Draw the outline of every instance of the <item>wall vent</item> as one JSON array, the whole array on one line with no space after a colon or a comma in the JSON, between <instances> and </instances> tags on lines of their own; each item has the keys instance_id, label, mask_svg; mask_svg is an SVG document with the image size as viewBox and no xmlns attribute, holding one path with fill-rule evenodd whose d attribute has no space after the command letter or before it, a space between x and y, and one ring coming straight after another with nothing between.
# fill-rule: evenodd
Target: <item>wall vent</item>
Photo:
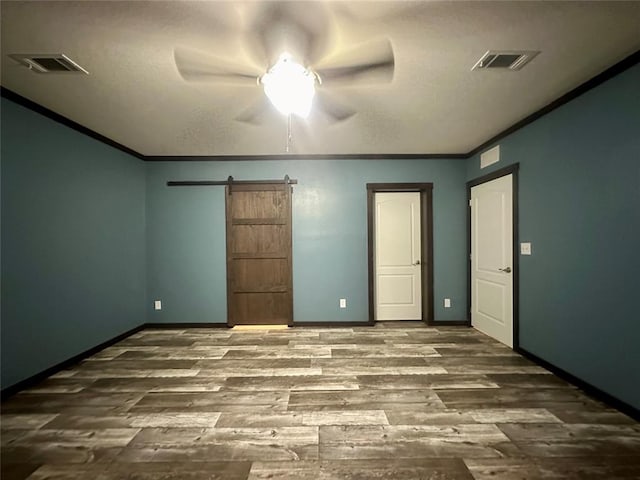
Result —
<instances>
[{"instance_id":1,"label":"wall vent","mask_svg":"<svg viewBox=\"0 0 640 480\"><path fill-rule=\"evenodd\" d=\"M64 54L11 54L10 57L31 70L38 73L78 73L86 74L90 73Z\"/></svg>"},{"instance_id":2,"label":"wall vent","mask_svg":"<svg viewBox=\"0 0 640 480\"><path fill-rule=\"evenodd\" d=\"M491 51L486 52L470 70L489 69L498 69L519 70L521 69L536 56L541 52L537 51Z\"/></svg>"},{"instance_id":3,"label":"wall vent","mask_svg":"<svg viewBox=\"0 0 640 480\"><path fill-rule=\"evenodd\" d=\"M481 154L480 161L480 169L485 168L491 165L500 161L500 145L498 145Z\"/></svg>"}]
</instances>

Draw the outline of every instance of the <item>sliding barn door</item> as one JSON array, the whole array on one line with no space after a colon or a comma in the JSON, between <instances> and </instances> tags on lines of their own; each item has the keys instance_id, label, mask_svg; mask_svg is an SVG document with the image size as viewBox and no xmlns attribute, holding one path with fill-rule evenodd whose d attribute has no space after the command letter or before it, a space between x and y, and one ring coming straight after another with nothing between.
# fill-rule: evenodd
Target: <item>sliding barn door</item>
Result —
<instances>
[{"instance_id":1,"label":"sliding barn door","mask_svg":"<svg viewBox=\"0 0 640 480\"><path fill-rule=\"evenodd\" d=\"M291 325L293 317L291 220L291 186L284 183L249 183L245 184L234 184L227 188L226 194L228 325L257 324L280 324Z\"/></svg>"}]
</instances>

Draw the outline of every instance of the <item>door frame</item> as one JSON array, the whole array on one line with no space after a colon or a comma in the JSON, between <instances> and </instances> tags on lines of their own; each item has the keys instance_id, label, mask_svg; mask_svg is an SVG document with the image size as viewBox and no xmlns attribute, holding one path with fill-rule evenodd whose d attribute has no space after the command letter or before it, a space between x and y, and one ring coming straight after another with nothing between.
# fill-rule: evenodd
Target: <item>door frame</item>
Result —
<instances>
[{"instance_id":1,"label":"door frame","mask_svg":"<svg viewBox=\"0 0 640 480\"><path fill-rule=\"evenodd\" d=\"M517 351L519 348L519 266L518 199L518 179L519 163L515 163L467 182L467 266L467 302L468 306L467 319L467 324L471 327L472 297L471 272L472 268L471 251L471 188L508 175L512 175L512 262L513 276L512 274L513 288L512 292L513 298L513 350Z\"/></svg>"},{"instance_id":2,"label":"door frame","mask_svg":"<svg viewBox=\"0 0 640 480\"><path fill-rule=\"evenodd\" d=\"M375 199L375 193L389 193L420 192L421 259L421 267L422 321L429 325L433 325L434 314L433 265L433 214L432 199L433 183L366 183L367 195L368 259L368 287L369 309L369 325L375 325Z\"/></svg>"}]
</instances>

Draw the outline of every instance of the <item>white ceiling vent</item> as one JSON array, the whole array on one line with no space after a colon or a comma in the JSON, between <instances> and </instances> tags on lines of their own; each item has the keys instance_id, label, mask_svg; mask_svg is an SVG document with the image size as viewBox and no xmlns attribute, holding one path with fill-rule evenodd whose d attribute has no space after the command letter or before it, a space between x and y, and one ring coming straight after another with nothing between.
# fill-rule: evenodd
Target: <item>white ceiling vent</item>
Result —
<instances>
[{"instance_id":1,"label":"white ceiling vent","mask_svg":"<svg viewBox=\"0 0 640 480\"><path fill-rule=\"evenodd\" d=\"M473 67L472 70L487 69L498 69L519 70L541 52L537 51L487 51Z\"/></svg>"},{"instance_id":2,"label":"white ceiling vent","mask_svg":"<svg viewBox=\"0 0 640 480\"><path fill-rule=\"evenodd\" d=\"M64 54L11 54L10 57L33 71L40 73L78 73L86 74L90 73Z\"/></svg>"}]
</instances>

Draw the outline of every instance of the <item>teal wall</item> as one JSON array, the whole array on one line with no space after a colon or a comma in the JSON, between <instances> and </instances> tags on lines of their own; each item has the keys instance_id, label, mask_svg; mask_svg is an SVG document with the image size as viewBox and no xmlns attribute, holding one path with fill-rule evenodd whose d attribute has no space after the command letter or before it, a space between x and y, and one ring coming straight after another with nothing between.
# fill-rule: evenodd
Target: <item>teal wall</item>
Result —
<instances>
[{"instance_id":1,"label":"teal wall","mask_svg":"<svg viewBox=\"0 0 640 480\"><path fill-rule=\"evenodd\" d=\"M145 164L139 160L3 98L1 105L1 146L2 288L1 359L2 389L7 387L127 331L143 323L145 296Z\"/></svg>"},{"instance_id":2,"label":"teal wall","mask_svg":"<svg viewBox=\"0 0 640 480\"><path fill-rule=\"evenodd\" d=\"M226 280L224 187L166 187L168 180L224 180L231 174L236 180L281 179L287 174L299 181L293 192L293 260L294 320L299 322L322 321L367 321L368 313L366 182L433 182L435 320L462 320L466 318L466 229L465 184L466 162L461 160L275 160L271 161L195 162L166 162L149 164L147 171L147 234L148 322L226 322ZM154 312L151 302L156 299L163 300L163 310ZM452 298L452 308L442 309L443 297ZM341 310L338 305L339 298L347 298L347 308Z\"/></svg>"},{"instance_id":3,"label":"teal wall","mask_svg":"<svg viewBox=\"0 0 640 480\"><path fill-rule=\"evenodd\" d=\"M479 156L469 159L467 178L471 179L513 163L520 163L519 219L520 241L532 241L532 256L520 256L520 346L526 350L626 402L640 409L640 316L638 302L640 291L640 123L640 66L636 66L500 141L501 161L490 168L479 170Z\"/></svg>"}]
</instances>

